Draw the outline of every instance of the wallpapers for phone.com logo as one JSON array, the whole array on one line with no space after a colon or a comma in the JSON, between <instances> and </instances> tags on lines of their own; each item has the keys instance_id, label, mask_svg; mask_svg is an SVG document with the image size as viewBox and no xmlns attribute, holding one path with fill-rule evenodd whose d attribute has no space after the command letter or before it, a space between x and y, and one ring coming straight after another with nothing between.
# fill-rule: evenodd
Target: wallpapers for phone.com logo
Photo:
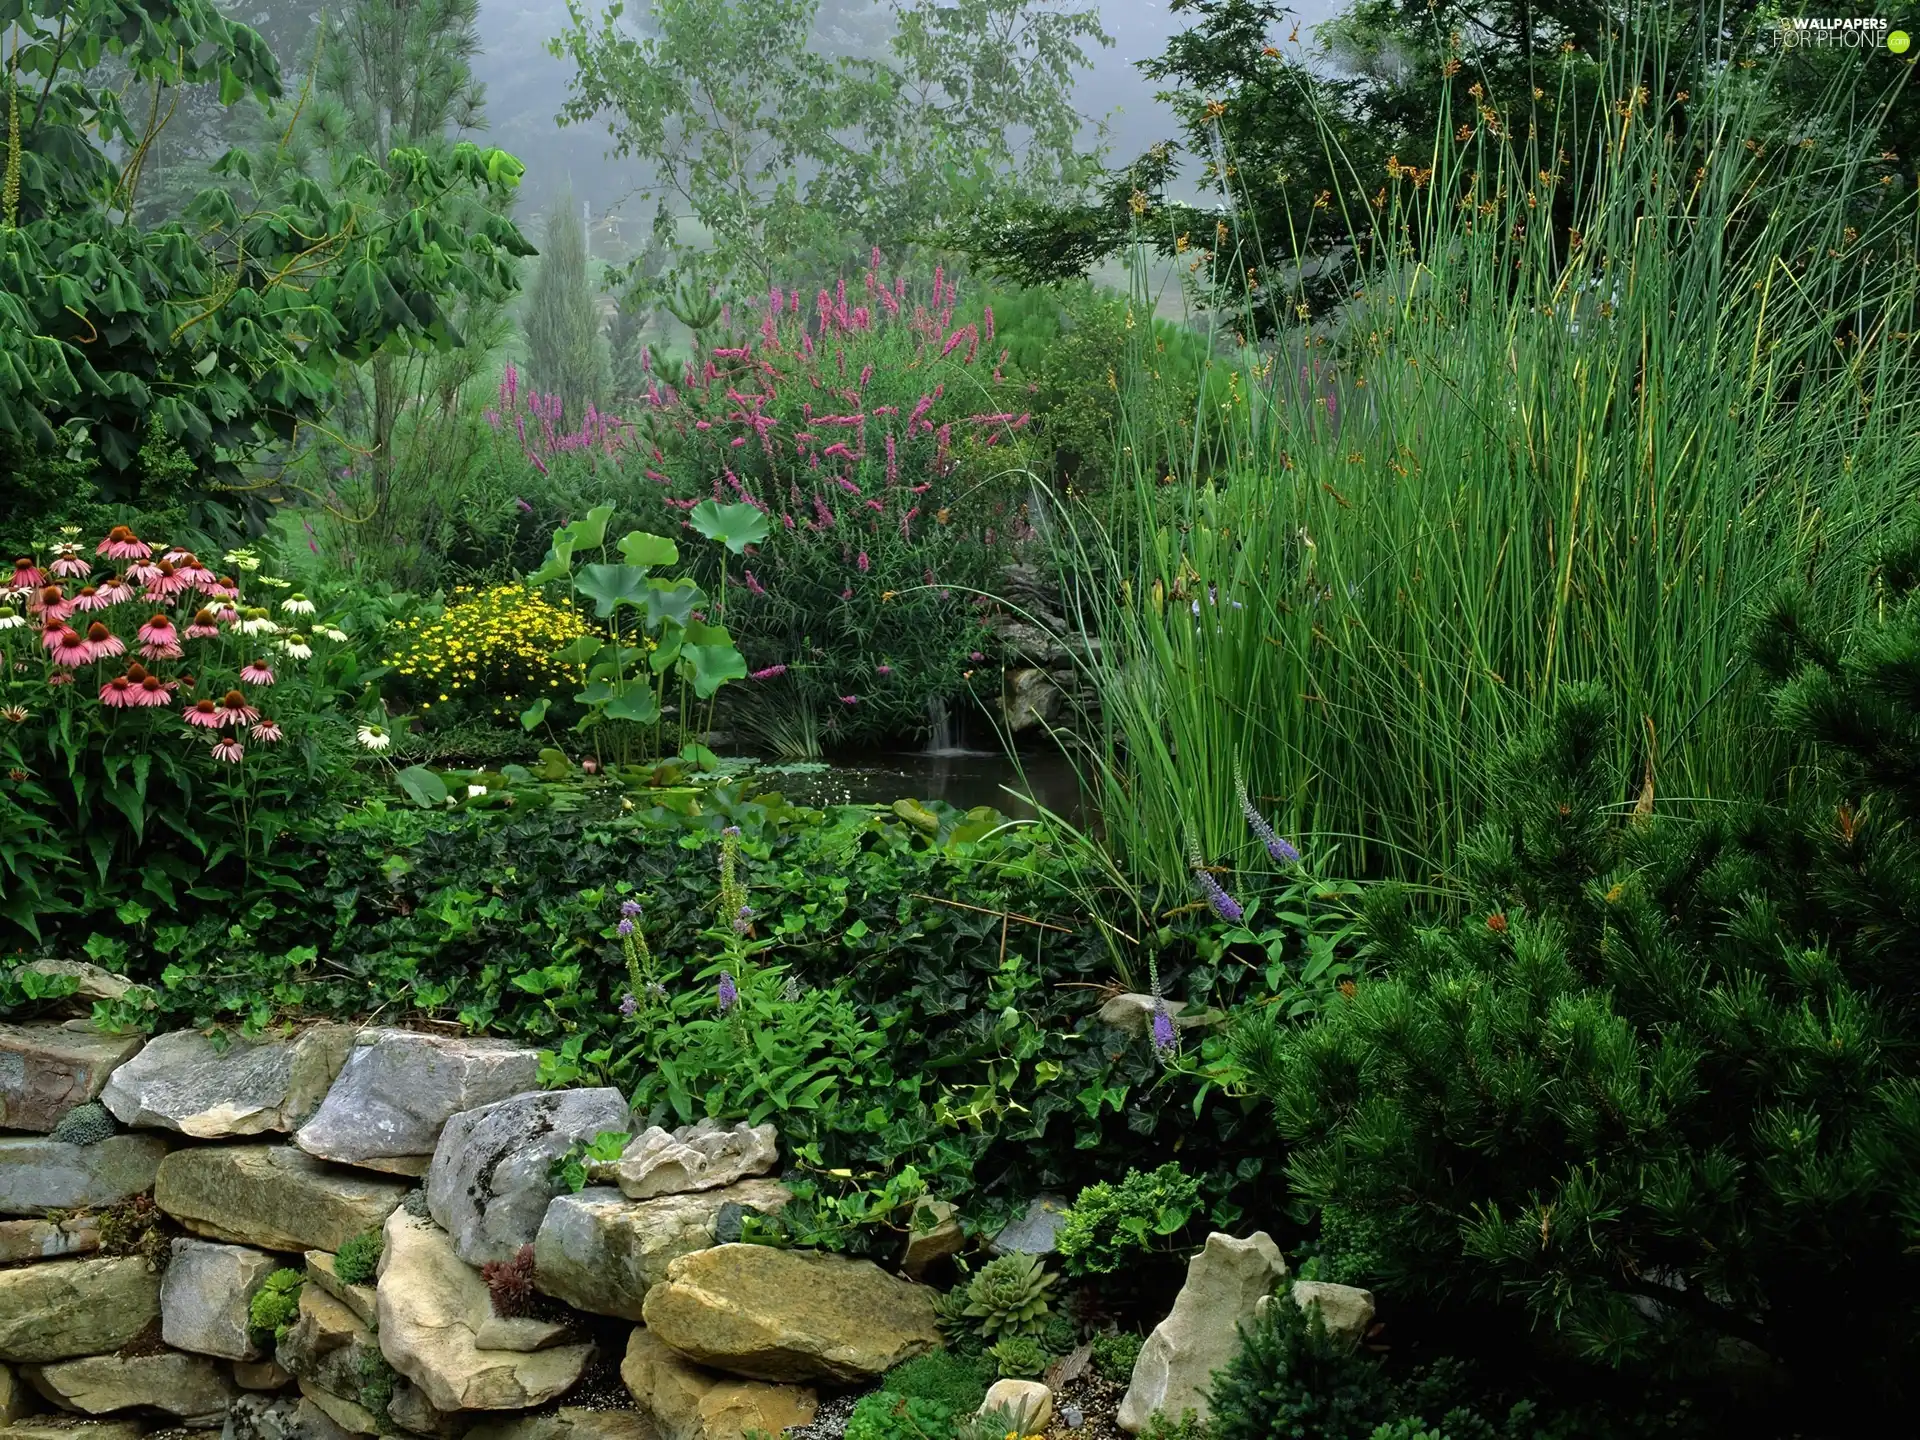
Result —
<instances>
[{"instance_id":1,"label":"wallpapers for phone.com logo","mask_svg":"<svg viewBox=\"0 0 1920 1440\"><path fill-rule=\"evenodd\" d=\"M1904 57L1913 53L1913 38L1909 30L1898 25L1889 17L1842 18L1796 17L1780 19L1773 36L1781 49L1822 49L1851 50L1863 53L1879 52Z\"/></svg>"}]
</instances>

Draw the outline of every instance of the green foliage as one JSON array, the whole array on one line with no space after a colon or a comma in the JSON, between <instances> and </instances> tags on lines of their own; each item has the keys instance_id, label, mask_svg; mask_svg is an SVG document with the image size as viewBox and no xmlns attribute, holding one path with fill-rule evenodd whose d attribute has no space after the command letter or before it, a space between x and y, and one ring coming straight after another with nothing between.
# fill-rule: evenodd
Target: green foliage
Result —
<instances>
[{"instance_id":1,"label":"green foliage","mask_svg":"<svg viewBox=\"0 0 1920 1440\"><path fill-rule=\"evenodd\" d=\"M1129 1381L1144 1342L1141 1336L1136 1333L1123 1331L1098 1334L1090 1342L1091 1362L1095 1370L1110 1383L1125 1385Z\"/></svg>"},{"instance_id":2,"label":"green foliage","mask_svg":"<svg viewBox=\"0 0 1920 1440\"><path fill-rule=\"evenodd\" d=\"M49 1134L49 1140L85 1146L94 1144L114 1134L118 1128L112 1114L98 1100L75 1106L66 1113Z\"/></svg>"},{"instance_id":3,"label":"green foliage","mask_svg":"<svg viewBox=\"0 0 1920 1440\"><path fill-rule=\"evenodd\" d=\"M1209 1396L1208 1440L1268 1440L1272 1437L1300 1437L1305 1440L1369 1440L1376 1428L1395 1419L1398 1408L1394 1387L1378 1361L1329 1336L1317 1307L1305 1312L1285 1298L1262 1307L1262 1313L1243 1329L1242 1348L1224 1371L1217 1373Z\"/></svg>"},{"instance_id":4,"label":"green foliage","mask_svg":"<svg viewBox=\"0 0 1920 1440\"><path fill-rule=\"evenodd\" d=\"M993 1372L975 1359L959 1356L948 1350L937 1350L893 1368L882 1379L882 1390L893 1394L937 1402L955 1415L970 1415L977 1411L984 1399Z\"/></svg>"},{"instance_id":5,"label":"green foliage","mask_svg":"<svg viewBox=\"0 0 1920 1440\"><path fill-rule=\"evenodd\" d=\"M6 210L0 225L0 432L46 454L84 443L111 498L138 498L139 453L155 420L204 479L241 482L240 459L266 441L323 417L335 395L339 363L364 359L389 341L444 347L458 343L447 316L455 295L511 287L510 258L529 249L504 216L452 228L449 211L474 193L508 194L520 178L512 157L466 144L434 154L406 145L376 159L341 156L343 174L328 185L238 150L215 167L229 184L200 193L180 219L149 226L129 214L152 138L170 115L169 92L217 89L222 104L279 94L278 67L259 37L200 0L126 6L89 0L77 7L28 4L14 19L21 44L9 67L8 104L30 112L18 155L8 152ZM155 103L123 108L118 90L100 84L95 68L111 56Z\"/></svg>"},{"instance_id":6,"label":"green foliage","mask_svg":"<svg viewBox=\"0 0 1920 1440\"><path fill-rule=\"evenodd\" d=\"M937 1398L882 1389L864 1396L857 1401L846 1422L846 1440L952 1440L957 1410Z\"/></svg>"},{"instance_id":7,"label":"green foliage","mask_svg":"<svg viewBox=\"0 0 1920 1440\"><path fill-rule=\"evenodd\" d=\"M1062 1219L1058 1240L1063 1269L1074 1276L1113 1272L1181 1232L1201 1208L1197 1181L1170 1162L1147 1174L1131 1168L1118 1186L1101 1181L1083 1189Z\"/></svg>"},{"instance_id":8,"label":"green foliage","mask_svg":"<svg viewBox=\"0 0 1920 1440\"><path fill-rule=\"evenodd\" d=\"M341 1282L350 1285L369 1285L374 1283L384 1244L382 1233L377 1229L370 1229L351 1238L341 1245L335 1257L334 1272Z\"/></svg>"},{"instance_id":9,"label":"green foliage","mask_svg":"<svg viewBox=\"0 0 1920 1440\"><path fill-rule=\"evenodd\" d=\"M298 1314L300 1292L305 1280L303 1272L295 1269L282 1268L272 1272L250 1299L248 1305L248 1323L253 1332L283 1338Z\"/></svg>"},{"instance_id":10,"label":"green foliage","mask_svg":"<svg viewBox=\"0 0 1920 1440\"><path fill-rule=\"evenodd\" d=\"M1790 807L1727 806L1699 817L1619 814L1628 779L1612 769L1607 707L1594 692L1575 692L1491 777L1505 803L1463 852L1470 907L1463 919L1422 924L1391 894L1380 898L1369 925L1381 974L1299 1032L1247 1016L1235 1045L1255 1089L1273 1101L1295 1188L1349 1251L1332 1259L1337 1277L1365 1272L1382 1290L1457 1309L1517 1307L1591 1361L1701 1372L1734 1340L1758 1347L1798 1378L1851 1385L1854 1405L1899 1407L1899 1367L1855 1368L1860 1336L1877 1356L1906 1354L1915 1330L1910 1293L1886 1281L1913 1264L1920 1079L1913 1067L1917 993L1903 958L1915 943L1919 726L1908 675L1920 650L1913 538L1905 535L1884 558L1882 606L1842 642L1824 635L1807 601L1791 596L1773 605L1757 638L1779 719L1821 756ZM1836 1311L1850 1316L1844 1342L1830 1323Z\"/></svg>"},{"instance_id":11,"label":"green foliage","mask_svg":"<svg viewBox=\"0 0 1920 1440\"><path fill-rule=\"evenodd\" d=\"M360 1405L373 1415L383 1434L396 1432L398 1428L390 1419L388 1412L398 1381L397 1373L376 1344L362 1346L359 1360L358 1397Z\"/></svg>"},{"instance_id":12,"label":"green foliage","mask_svg":"<svg viewBox=\"0 0 1920 1440\"><path fill-rule=\"evenodd\" d=\"M166 1229L166 1218L155 1204L150 1194L141 1194L129 1198L100 1212L97 1218L101 1254L112 1257L138 1256L155 1269L164 1269L171 1254L171 1238Z\"/></svg>"},{"instance_id":13,"label":"green foliage","mask_svg":"<svg viewBox=\"0 0 1920 1440\"><path fill-rule=\"evenodd\" d=\"M980 1334L990 1343L1004 1336L1035 1335L1043 1329L1051 1308L1048 1292L1059 1278L1046 1270L1041 1256L1025 1253L1013 1253L991 1260L972 1277L967 1286L967 1304L963 1313L973 1319Z\"/></svg>"},{"instance_id":14,"label":"green foliage","mask_svg":"<svg viewBox=\"0 0 1920 1440\"><path fill-rule=\"evenodd\" d=\"M589 281L585 226L571 192L564 192L548 212L542 248L526 298L525 332L529 353L528 375L534 384L563 401L565 414L583 413L589 405L604 404L609 384L609 359L601 332L601 316L595 289Z\"/></svg>"},{"instance_id":15,"label":"green foliage","mask_svg":"<svg viewBox=\"0 0 1920 1440\"><path fill-rule=\"evenodd\" d=\"M1177 1421L1159 1410L1152 1413L1141 1433L1143 1440L1210 1440L1212 1432L1207 1422L1201 1420L1193 1409L1183 1411Z\"/></svg>"},{"instance_id":16,"label":"green foliage","mask_svg":"<svg viewBox=\"0 0 1920 1440\"><path fill-rule=\"evenodd\" d=\"M990 1345L988 1351L1001 1378L1038 1378L1045 1369L1048 1359L1047 1351L1037 1339L1025 1334L1010 1334Z\"/></svg>"}]
</instances>

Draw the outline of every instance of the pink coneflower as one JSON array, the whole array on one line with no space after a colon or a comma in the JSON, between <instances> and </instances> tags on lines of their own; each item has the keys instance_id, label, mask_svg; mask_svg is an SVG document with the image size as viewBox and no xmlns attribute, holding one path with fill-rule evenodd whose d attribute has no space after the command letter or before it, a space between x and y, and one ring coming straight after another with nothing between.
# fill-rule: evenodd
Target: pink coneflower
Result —
<instances>
[{"instance_id":1,"label":"pink coneflower","mask_svg":"<svg viewBox=\"0 0 1920 1440\"><path fill-rule=\"evenodd\" d=\"M274 673L265 659L256 659L243 666L240 672L240 678L248 684L260 686L272 686L275 682Z\"/></svg>"},{"instance_id":2,"label":"pink coneflower","mask_svg":"<svg viewBox=\"0 0 1920 1440\"><path fill-rule=\"evenodd\" d=\"M124 674L112 678L101 687L99 697L102 704L112 708L134 707L143 703L138 697L139 693L138 686Z\"/></svg>"},{"instance_id":3,"label":"pink coneflower","mask_svg":"<svg viewBox=\"0 0 1920 1440\"><path fill-rule=\"evenodd\" d=\"M147 599L154 601L170 600L188 588L188 579L172 562L162 560L156 568L158 572L145 582Z\"/></svg>"},{"instance_id":4,"label":"pink coneflower","mask_svg":"<svg viewBox=\"0 0 1920 1440\"><path fill-rule=\"evenodd\" d=\"M74 683L74 676L70 671L62 670L55 670L47 674L44 683L50 687L68 685Z\"/></svg>"},{"instance_id":5,"label":"pink coneflower","mask_svg":"<svg viewBox=\"0 0 1920 1440\"><path fill-rule=\"evenodd\" d=\"M107 583L97 588L99 597L109 604L123 603L132 599L134 593L131 587L123 577L115 575L109 578Z\"/></svg>"},{"instance_id":6,"label":"pink coneflower","mask_svg":"<svg viewBox=\"0 0 1920 1440\"><path fill-rule=\"evenodd\" d=\"M50 569L54 576L64 578L84 578L91 574L92 566L86 560L74 553L61 553L52 563Z\"/></svg>"},{"instance_id":7,"label":"pink coneflower","mask_svg":"<svg viewBox=\"0 0 1920 1440\"><path fill-rule=\"evenodd\" d=\"M9 588L18 590L37 589L43 585L45 578L29 556L15 559L13 573L9 583Z\"/></svg>"},{"instance_id":8,"label":"pink coneflower","mask_svg":"<svg viewBox=\"0 0 1920 1440\"><path fill-rule=\"evenodd\" d=\"M164 553L161 558L163 564L173 565L177 566L183 563L194 559L192 553L177 545L169 545L164 547Z\"/></svg>"},{"instance_id":9,"label":"pink coneflower","mask_svg":"<svg viewBox=\"0 0 1920 1440\"><path fill-rule=\"evenodd\" d=\"M219 623L231 626L237 624L241 618L238 609L230 604L222 604L214 610L215 618Z\"/></svg>"},{"instance_id":10,"label":"pink coneflower","mask_svg":"<svg viewBox=\"0 0 1920 1440\"><path fill-rule=\"evenodd\" d=\"M244 748L238 741L231 738L226 738L215 742L210 749L215 760L230 764L240 762L244 755Z\"/></svg>"},{"instance_id":11,"label":"pink coneflower","mask_svg":"<svg viewBox=\"0 0 1920 1440\"><path fill-rule=\"evenodd\" d=\"M48 623L64 621L73 611L73 602L65 599L61 586L49 584L39 588L28 608L29 614L38 614Z\"/></svg>"},{"instance_id":12,"label":"pink coneflower","mask_svg":"<svg viewBox=\"0 0 1920 1440\"><path fill-rule=\"evenodd\" d=\"M113 602L103 595L97 587L87 585L77 592L72 601L72 610L79 612L91 612L109 608Z\"/></svg>"},{"instance_id":13,"label":"pink coneflower","mask_svg":"<svg viewBox=\"0 0 1920 1440\"><path fill-rule=\"evenodd\" d=\"M145 560L151 554L150 547L140 540L128 526L114 526L96 549L96 553L114 561L125 560Z\"/></svg>"},{"instance_id":14,"label":"pink coneflower","mask_svg":"<svg viewBox=\"0 0 1920 1440\"><path fill-rule=\"evenodd\" d=\"M154 676L146 675L138 682L137 691L131 703L143 707L162 707L170 705L172 697L172 686Z\"/></svg>"},{"instance_id":15,"label":"pink coneflower","mask_svg":"<svg viewBox=\"0 0 1920 1440\"><path fill-rule=\"evenodd\" d=\"M283 737L283 732L276 722L269 719L262 719L251 728L251 736L257 743L272 744L280 742Z\"/></svg>"},{"instance_id":16,"label":"pink coneflower","mask_svg":"<svg viewBox=\"0 0 1920 1440\"><path fill-rule=\"evenodd\" d=\"M125 653L126 647L123 641L104 624L96 622L89 626L85 639L92 660L115 657Z\"/></svg>"},{"instance_id":17,"label":"pink coneflower","mask_svg":"<svg viewBox=\"0 0 1920 1440\"><path fill-rule=\"evenodd\" d=\"M145 585L162 573L159 565L149 560L140 560L127 567L123 577L126 582L133 585Z\"/></svg>"},{"instance_id":18,"label":"pink coneflower","mask_svg":"<svg viewBox=\"0 0 1920 1440\"><path fill-rule=\"evenodd\" d=\"M244 693L236 689L227 691L218 707L221 724L228 727L255 723L260 719L258 710L248 704Z\"/></svg>"},{"instance_id":19,"label":"pink coneflower","mask_svg":"<svg viewBox=\"0 0 1920 1440\"><path fill-rule=\"evenodd\" d=\"M213 610L206 608L198 610L184 632L185 637L189 639L204 639L217 638L220 633L217 622L217 617Z\"/></svg>"},{"instance_id":20,"label":"pink coneflower","mask_svg":"<svg viewBox=\"0 0 1920 1440\"><path fill-rule=\"evenodd\" d=\"M876 667L876 673L882 676L887 676L892 674L892 668L890 665L882 664Z\"/></svg>"},{"instance_id":21,"label":"pink coneflower","mask_svg":"<svg viewBox=\"0 0 1920 1440\"><path fill-rule=\"evenodd\" d=\"M197 558L191 556L181 565L179 573L187 585L200 590L212 596L220 582Z\"/></svg>"},{"instance_id":22,"label":"pink coneflower","mask_svg":"<svg viewBox=\"0 0 1920 1440\"><path fill-rule=\"evenodd\" d=\"M155 614L137 630L137 639L144 645L168 645L177 643L178 635L171 619L163 614Z\"/></svg>"},{"instance_id":23,"label":"pink coneflower","mask_svg":"<svg viewBox=\"0 0 1920 1440\"><path fill-rule=\"evenodd\" d=\"M70 627L61 627L49 647L51 661L58 666L72 668L88 662L93 658L90 646L81 634Z\"/></svg>"},{"instance_id":24,"label":"pink coneflower","mask_svg":"<svg viewBox=\"0 0 1920 1440\"><path fill-rule=\"evenodd\" d=\"M184 718L189 725L218 730L224 724L219 705L211 698L203 698L193 702L184 712Z\"/></svg>"},{"instance_id":25,"label":"pink coneflower","mask_svg":"<svg viewBox=\"0 0 1920 1440\"><path fill-rule=\"evenodd\" d=\"M211 582L201 585L204 592L212 598L227 600L237 599L240 591L235 580L229 576L221 576Z\"/></svg>"}]
</instances>

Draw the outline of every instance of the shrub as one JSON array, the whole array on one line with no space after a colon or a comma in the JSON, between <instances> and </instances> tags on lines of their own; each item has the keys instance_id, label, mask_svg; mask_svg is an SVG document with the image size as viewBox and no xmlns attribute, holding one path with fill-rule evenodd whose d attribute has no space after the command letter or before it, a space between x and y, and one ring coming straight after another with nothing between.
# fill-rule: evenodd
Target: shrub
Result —
<instances>
[{"instance_id":1,"label":"shrub","mask_svg":"<svg viewBox=\"0 0 1920 1440\"><path fill-rule=\"evenodd\" d=\"M1058 1239L1063 1268L1071 1275L1110 1273L1182 1230L1201 1208L1197 1182L1171 1161L1146 1174L1131 1168L1118 1186L1102 1181L1084 1188L1063 1217Z\"/></svg>"},{"instance_id":2,"label":"shrub","mask_svg":"<svg viewBox=\"0 0 1920 1440\"><path fill-rule=\"evenodd\" d=\"M250 1299L248 1307L248 1323L253 1331L283 1338L298 1314L300 1293L305 1281L304 1273L296 1269L282 1268L272 1272Z\"/></svg>"},{"instance_id":3,"label":"shrub","mask_svg":"<svg viewBox=\"0 0 1920 1440\"><path fill-rule=\"evenodd\" d=\"M1751 1345L1804 1381L1851 1386L1853 1404L1898 1410L1920 1321L1914 1298L1920 1223L1920 985L1909 957L1920 949L1919 712L1909 680L1920 647L1920 534L1882 558L1882 612L1843 643L1824 635L1805 599L1777 602L1754 642L1790 736L1820 745L1821 768L1801 773L1792 809L1723 806L1698 818L1620 813L1630 782L1613 768L1607 706L1594 691L1575 691L1493 776L1505 812L1477 831L1465 857L1470 910L1460 919L1421 925L1395 897L1382 895L1369 924L1382 974L1298 1032L1246 1016L1235 1045L1257 1089L1272 1100L1296 1190L1366 1258L1371 1284L1455 1314L1513 1306L1590 1361L1704 1373Z\"/></svg>"},{"instance_id":4,"label":"shrub","mask_svg":"<svg viewBox=\"0 0 1920 1440\"><path fill-rule=\"evenodd\" d=\"M953 1440L956 1410L931 1397L907 1395L884 1389L868 1394L857 1401L846 1422L845 1440Z\"/></svg>"},{"instance_id":5,"label":"shrub","mask_svg":"<svg viewBox=\"0 0 1920 1440\"><path fill-rule=\"evenodd\" d=\"M342 1283L353 1285L368 1285L374 1283L383 1248L383 1237L380 1231L371 1229L351 1238L341 1245L335 1257L334 1272Z\"/></svg>"},{"instance_id":6,"label":"shrub","mask_svg":"<svg viewBox=\"0 0 1920 1440\"><path fill-rule=\"evenodd\" d=\"M1224 1371L1217 1373L1209 1397L1208 1440L1271 1440L1275 1437L1310 1437L1314 1440L1369 1440L1376 1427L1398 1418L1395 1389L1377 1361L1328 1336L1317 1307L1306 1313L1288 1299L1263 1305L1253 1322L1243 1328L1242 1347Z\"/></svg>"},{"instance_id":7,"label":"shrub","mask_svg":"<svg viewBox=\"0 0 1920 1440\"><path fill-rule=\"evenodd\" d=\"M1144 1343L1142 1337L1133 1332L1115 1332L1095 1336L1090 1343L1092 1365L1101 1376L1112 1383L1123 1384L1129 1381Z\"/></svg>"},{"instance_id":8,"label":"shrub","mask_svg":"<svg viewBox=\"0 0 1920 1440\"><path fill-rule=\"evenodd\" d=\"M965 1315L973 1319L980 1334L990 1343L1004 1336L1039 1334L1050 1312L1049 1290L1058 1278L1045 1270L1040 1255L1013 1252L990 1261L968 1282Z\"/></svg>"},{"instance_id":9,"label":"shrub","mask_svg":"<svg viewBox=\"0 0 1920 1440\"><path fill-rule=\"evenodd\" d=\"M899 1395L937 1401L956 1415L975 1413L984 1399L991 1373L975 1360L962 1357L948 1350L938 1350L895 1367L883 1376L882 1389Z\"/></svg>"},{"instance_id":10,"label":"shrub","mask_svg":"<svg viewBox=\"0 0 1920 1440\"><path fill-rule=\"evenodd\" d=\"M554 660L554 652L595 631L571 606L554 603L521 584L501 584L481 590L457 586L441 614L397 621L388 628L385 663L391 667L399 694L417 699L423 712L456 700L474 699L490 708L492 715L516 714L535 699L568 700L584 678L584 667Z\"/></svg>"}]
</instances>

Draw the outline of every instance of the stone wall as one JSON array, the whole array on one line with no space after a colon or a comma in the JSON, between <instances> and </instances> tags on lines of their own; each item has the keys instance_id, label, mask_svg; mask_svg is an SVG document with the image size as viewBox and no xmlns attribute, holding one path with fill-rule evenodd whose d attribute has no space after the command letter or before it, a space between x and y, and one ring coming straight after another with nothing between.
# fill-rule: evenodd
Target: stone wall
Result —
<instances>
[{"instance_id":1,"label":"stone wall","mask_svg":"<svg viewBox=\"0 0 1920 1440\"><path fill-rule=\"evenodd\" d=\"M716 1242L716 1227L743 1207L769 1214L787 1203L772 1126L645 1131L576 1194L553 1179L555 1159L601 1132L631 1130L627 1101L614 1089L539 1090L537 1053L508 1043L396 1029L319 1025L257 1042L178 1031L149 1040L101 1034L83 1019L0 1025L0 1440L132 1440L156 1430L221 1432L229 1440L325 1440L375 1434L482 1440L730 1440L808 1422L823 1388L857 1385L938 1344L932 1291L863 1259ZM292 1270L303 1280L279 1334L254 1329L249 1308L263 1287L286 1288ZM373 1233L383 1241L371 1284L341 1276L341 1247L365 1255Z\"/></svg>"}]
</instances>

